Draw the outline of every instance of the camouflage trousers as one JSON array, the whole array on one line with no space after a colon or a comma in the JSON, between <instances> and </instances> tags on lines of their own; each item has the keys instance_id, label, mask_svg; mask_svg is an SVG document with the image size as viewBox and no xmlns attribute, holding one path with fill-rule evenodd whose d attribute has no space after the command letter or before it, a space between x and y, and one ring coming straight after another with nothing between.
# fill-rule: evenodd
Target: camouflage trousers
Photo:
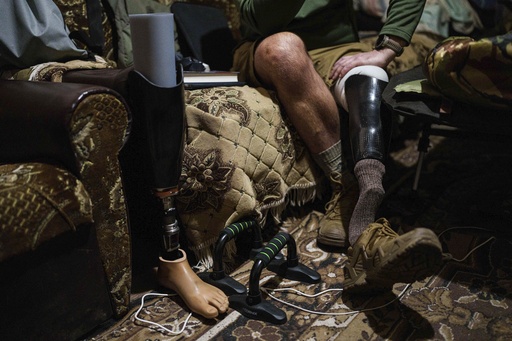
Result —
<instances>
[{"instance_id":1,"label":"camouflage trousers","mask_svg":"<svg viewBox=\"0 0 512 341\"><path fill-rule=\"evenodd\" d=\"M481 106L492 107L499 109L510 109L512 105L512 31L505 34L477 40L467 37L450 37L439 43L428 55L424 64L424 72L428 80L442 93L451 99Z\"/></svg>"}]
</instances>

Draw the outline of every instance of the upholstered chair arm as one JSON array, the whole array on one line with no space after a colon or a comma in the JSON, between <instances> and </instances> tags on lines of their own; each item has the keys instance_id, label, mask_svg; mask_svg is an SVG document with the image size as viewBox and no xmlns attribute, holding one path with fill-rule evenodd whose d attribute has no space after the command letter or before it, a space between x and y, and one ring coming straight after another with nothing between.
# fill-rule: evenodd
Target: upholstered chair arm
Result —
<instances>
[{"instance_id":1,"label":"upholstered chair arm","mask_svg":"<svg viewBox=\"0 0 512 341\"><path fill-rule=\"evenodd\" d=\"M93 205L93 216L99 245L105 271L111 290L112 303L117 316L121 316L128 311L131 276L130 260L131 254L129 229L120 169L118 155L127 138L130 124L129 112L123 100L116 92L105 87L77 84L0 80L0 163L41 162L54 164L69 170L80 179L91 198Z\"/></svg>"}]
</instances>

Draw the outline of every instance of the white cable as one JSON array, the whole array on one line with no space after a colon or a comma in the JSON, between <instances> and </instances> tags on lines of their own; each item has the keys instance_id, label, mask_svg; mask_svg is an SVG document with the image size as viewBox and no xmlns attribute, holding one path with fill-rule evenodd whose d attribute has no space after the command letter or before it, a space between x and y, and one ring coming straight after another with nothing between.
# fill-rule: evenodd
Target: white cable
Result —
<instances>
[{"instance_id":1,"label":"white cable","mask_svg":"<svg viewBox=\"0 0 512 341\"><path fill-rule=\"evenodd\" d=\"M460 227L452 227L445 230L441 232L438 236L439 237L441 237L443 234L452 230L469 229L473 229L485 231L490 232L492 232L492 230L490 229L480 227L472 226L464 226Z\"/></svg>"},{"instance_id":2,"label":"white cable","mask_svg":"<svg viewBox=\"0 0 512 341\"><path fill-rule=\"evenodd\" d=\"M261 290L267 294L270 298L284 304L294 308L311 314L324 315L334 316L345 315L357 314L363 312L380 309L387 306L391 304L395 301L401 299L401 298L409 288L412 284L407 284L405 288L401 291L399 295L392 300L380 306L365 309L342 312L336 313L320 312L306 309L285 301L276 297L269 292L269 290L273 292L292 292L302 296L309 297L316 297L324 294L330 291L343 291L343 289L328 289L317 294L311 295L297 290L292 288L273 289L262 287Z\"/></svg>"},{"instance_id":3,"label":"white cable","mask_svg":"<svg viewBox=\"0 0 512 341\"><path fill-rule=\"evenodd\" d=\"M343 289L328 289L316 294L308 294L292 288L278 288L272 289L264 287L259 288L270 297L270 298L283 304L294 308L311 314L335 316L355 314L359 313L383 308L402 298L406 291L410 288L411 284L407 284L405 288L401 291L399 295L389 302L377 307L370 308L345 312L336 313L318 312L303 308L291 303L278 298L271 294L270 292L291 292L297 295L312 298L320 296L332 291L343 291ZM479 248L496 238L492 236L482 243L470 250L461 260L453 258L450 254L450 260L461 262L465 260L474 252ZM488 229L477 227L452 227L439 234L438 237L451 230L460 229L475 229L487 231L492 231Z\"/></svg>"},{"instance_id":4,"label":"white cable","mask_svg":"<svg viewBox=\"0 0 512 341\"><path fill-rule=\"evenodd\" d=\"M447 254L449 255L449 260L452 260L458 262L462 262L466 260L472 253L489 242L496 239L496 237L492 236L491 237L487 239L487 240L476 246L467 253L463 258L459 259L454 258L451 254ZM478 227L470 226L468 227L455 227L449 228L445 230L438 235L438 239L439 238L445 233L452 230L463 229L473 229L491 232L492 230L484 228Z\"/></svg>"},{"instance_id":5,"label":"white cable","mask_svg":"<svg viewBox=\"0 0 512 341\"><path fill-rule=\"evenodd\" d=\"M272 289L263 287L260 289L265 289L265 293L269 294L268 293L268 290L275 292L282 292L280 291L287 292L292 292L300 296L311 298L317 297L326 294L327 292L334 291L343 291L343 289L341 288L335 288L327 289L319 293L315 294L307 294L298 290L291 288L276 288Z\"/></svg>"},{"instance_id":6,"label":"white cable","mask_svg":"<svg viewBox=\"0 0 512 341\"><path fill-rule=\"evenodd\" d=\"M207 264L207 262L203 260L201 260L197 262L197 264L191 267L196 273L199 272L205 272L212 268L212 265Z\"/></svg>"},{"instance_id":7,"label":"white cable","mask_svg":"<svg viewBox=\"0 0 512 341\"><path fill-rule=\"evenodd\" d=\"M464 261L475 251L489 242L497 238L493 237L495 236L488 238L487 240L476 246L471 250L461 259L452 258L454 257L452 256L451 255L450 259L458 262L462 262Z\"/></svg>"},{"instance_id":8,"label":"white cable","mask_svg":"<svg viewBox=\"0 0 512 341\"><path fill-rule=\"evenodd\" d=\"M189 313L185 320L181 329L177 331L169 329L160 324L138 317L138 315L144 307L144 303L146 296L155 296L166 297L175 296L175 294L152 293L148 293L144 295L143 295L141 300L141 304L139 308L134 315L135 320L154 326L155 326L162 330L172 334L174 335L178 335L182 333L185 329L191 316L192 316L192 313Z\"/></svg>"},{"instance_id":9,"label":"white cable","mask_svg":"<svg viewBox=\"0 0 512 341\"><path fill-rule=\"evenodd\" d=\"M380 309L389 305L396 301L401 299L407 290L410 288L411 284L407 284L403 290L392 300L380 306L371 308L336 313L320 312L306 309L278 298L270 292L290 292L300 296L311 298L314 298L325 294L332 291L338 292L344 290L341 288L327 289L321 292L314 294L308 294L292 288L276 288L272 289L261 286L260 290L267 294L270 298L283 304L291 307L311 314L335 316L357 314L363 312ZM141 305L134 315L134 318L138 321L155 326L166 332L176 335L181 334L185 329L192 314L193 313L189 313L184 322L182 329L178 331L171 330L157 323L143 319L138 317L138 315L143 308L146 296L174 296L174 294L149 293L144 295L141 300ZM456 259L451 256L450 260L461 262L465 260L474 252L479 248L496 238L492 236L482 243L478 245L471 250L461 259ZM451 230L460 229L476 229L486 231L491 231L488 229L477 227L452 227L440 233L438 237ZM198 263L198 267L204 264Z\"/></svg>"}]
</instances>

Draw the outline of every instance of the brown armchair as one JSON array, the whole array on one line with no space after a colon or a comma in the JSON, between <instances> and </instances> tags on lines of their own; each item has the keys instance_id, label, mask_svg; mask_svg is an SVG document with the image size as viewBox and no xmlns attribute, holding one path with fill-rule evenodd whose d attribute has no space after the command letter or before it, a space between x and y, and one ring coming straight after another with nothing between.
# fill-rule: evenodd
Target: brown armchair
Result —
<instances>
[{"instance_id":1,"label":"brown armchair","mask_svg":"<svg viewBox=\"0 0 512 341\"><path fill-rule=\"evenodd\" d=\"M0 303L0 335L5 339L69 340L78 338L110 318L123 316L129 308L131 278L131 250L127 213L118 155L127 138L130 125L129 112L121 96L114 91L100 86L77 84L0 80L0 289L3 294Z\"/></svg>"}]
</instances>

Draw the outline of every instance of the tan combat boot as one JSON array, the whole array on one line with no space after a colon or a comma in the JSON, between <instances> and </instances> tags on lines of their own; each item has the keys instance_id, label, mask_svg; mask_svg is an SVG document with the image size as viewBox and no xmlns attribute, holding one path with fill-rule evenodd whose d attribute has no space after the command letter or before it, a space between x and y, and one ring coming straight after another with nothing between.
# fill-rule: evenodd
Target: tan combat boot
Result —
<instances>
[{"instance_id":1,"label":"tan combat boot","mask_svg":"<svg viewBox=\"0 0 512 341\"><path fill-rule=\"evenodd\" d=\"M384 218L380 218L376 222L369 225L353 246L348 249L348 262L345 267L345 280L343 284L344 292L355 293L373 293L392 290L394 283L411 283L434 274L440 267L442 259L442 249L440 241L434 232L427 228L418 228L399 236L391 227L388 221Z\"/></svg>"},{"instance_id":2,"label":"tan combat boot","mask_svg":"<svg viewBox=\"0 0 512 341\"><path fill-rule=\"evenodd\" d=\"M359 193L358 185L356 179L351 173L347 172L342 173L338 172L331 173L330 179L333 186L333 191L331 200L325 205L326 212L319 222L320 227L318 233L317 241L322 244L331 246L344 247L348 247L348 239L347 232L351 216L358 199Z\"/></svg>"}]
</instances>

